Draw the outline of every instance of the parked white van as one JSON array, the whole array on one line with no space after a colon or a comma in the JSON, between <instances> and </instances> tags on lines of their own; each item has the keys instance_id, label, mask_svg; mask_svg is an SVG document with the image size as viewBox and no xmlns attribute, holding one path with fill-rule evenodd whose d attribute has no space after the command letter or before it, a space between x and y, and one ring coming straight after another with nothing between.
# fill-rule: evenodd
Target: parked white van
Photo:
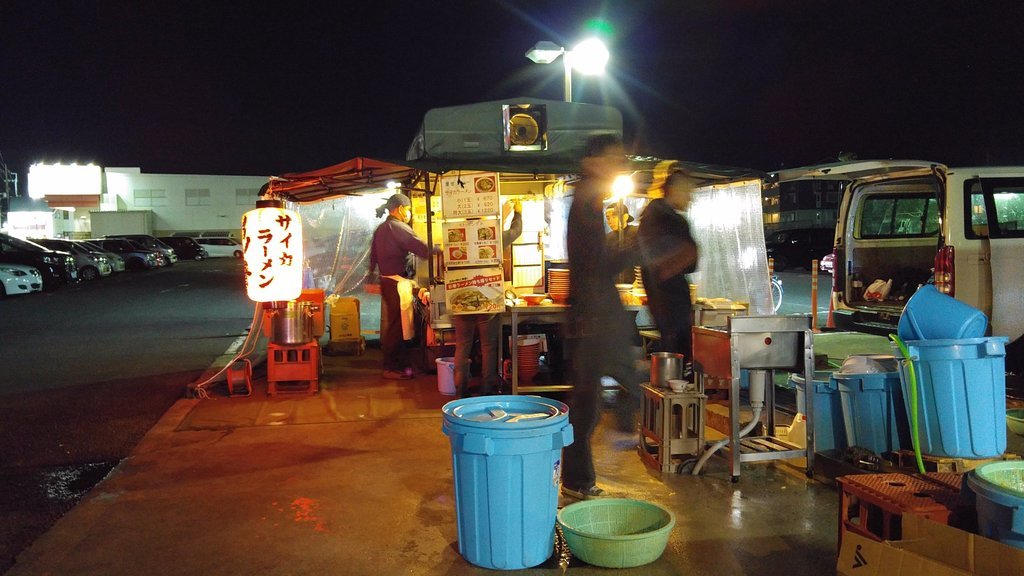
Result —
<instances>
[{"instance_id":1,"label":"parked white van","mask_svg":"<svg viewBox=\"0 0 1024 576\"><path fill-rule=\"evenodd\" d=\"M893 332L906 301L922 283L935 282L936 288L983 311L989 317L991 334L1008 337L1007 370L1018 373L1024 368L1022 336L1024 332L1024 167L981 167L955 168L932 162L887 160L845 162L779 171L779 181L810 179L848 180L841 202L836 226L833 301L836 326L875 332ZM891 283L883 299L866 290L876 279Z\"/></svg>"}]
</instances>

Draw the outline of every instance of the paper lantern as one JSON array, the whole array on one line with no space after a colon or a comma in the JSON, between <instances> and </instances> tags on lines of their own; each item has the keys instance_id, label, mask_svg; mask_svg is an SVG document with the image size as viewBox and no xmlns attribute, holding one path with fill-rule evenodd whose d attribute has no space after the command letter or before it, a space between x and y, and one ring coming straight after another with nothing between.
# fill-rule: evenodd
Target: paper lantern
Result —
<instances>
[{"instance_id":1,"label":"paper lantern","mask_svg":"<svg viewBox=\"0 0 1024 576\"><path fill-rule=\"evenodd\" d=\"M301 295L303 271L302 225L298 214L283 207L283 202L275 200L259 200L256 209L246 212L242 217L244 267L247 296L255 302L270 302L295 300Z\"/></svg>"}]
</instances>

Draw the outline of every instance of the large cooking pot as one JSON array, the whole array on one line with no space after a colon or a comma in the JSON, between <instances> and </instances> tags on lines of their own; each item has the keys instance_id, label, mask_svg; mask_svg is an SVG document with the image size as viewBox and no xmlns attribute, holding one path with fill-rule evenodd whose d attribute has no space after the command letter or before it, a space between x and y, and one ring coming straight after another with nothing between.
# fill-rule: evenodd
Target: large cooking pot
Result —
<instances>
[{"instance_id":1,"label":"large cooking pot","mask_svg":"<svg viewBox=\"0 0 1024 576\"><path fill-rule=\"evenodd\" d=\"M268 314L271 325L271 342L280 345L294 345L305 344L313 340L313 317L312 302L304 301L288 301L284 307L270 310Z\"/></svg>"},{"instance_id":2,"label":"large cooking pot","mask_svg":"<svg viewBox=\"0 0 1024 576\"><path fill-rule=\"evenodd\" d=\"M685 359L684 355L678 353L664 352L651 353L651 367L650 382L651 386L667 388L669 386L668 381L674 379L679 379L683 378Z\"/></svg>"}]
</instances>

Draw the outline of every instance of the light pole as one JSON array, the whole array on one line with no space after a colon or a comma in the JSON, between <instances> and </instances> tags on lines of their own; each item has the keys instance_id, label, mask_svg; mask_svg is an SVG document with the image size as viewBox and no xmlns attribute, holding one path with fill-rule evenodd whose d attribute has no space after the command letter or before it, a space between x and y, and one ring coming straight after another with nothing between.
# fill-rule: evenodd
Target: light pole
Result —
<instances>
[{"instance_id":1,"label":"light pole","mask_svg":"<svg viewBox=\"0 0 1024 576\"><path fill-rule=\"evenodd\" d=\"M563 47L549 41L540 41L527 51L525 56L533 62L543 64L549 64L561 56L563 61L564 77L564 100L572 103L572 72L574 68L585 75L597 75L602 74L609 58L609 53L603 42L595 37L580 42L574 49L568 51Z\"/></svg>"}]
</instances>

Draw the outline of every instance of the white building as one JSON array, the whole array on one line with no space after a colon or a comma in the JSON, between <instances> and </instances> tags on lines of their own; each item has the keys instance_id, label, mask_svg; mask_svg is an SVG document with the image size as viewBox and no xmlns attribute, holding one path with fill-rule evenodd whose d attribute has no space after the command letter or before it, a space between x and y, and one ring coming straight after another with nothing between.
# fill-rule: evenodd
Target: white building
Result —
<instances>
[{"instance_id":1,"label":"white building","mask_svg":"<svg viewBox=\"0 0 1024 576\"><path fill-rule=\"evenodd\" d=\"M102 168L36 164L30 169L28 190L31 197L44 200L50 210L41 212L36 201L32 210L18 210L14 202L8 220L8 232L15 236L90 237L121 233L144 233L159 236L177 233L229 235L238 236L243 214L254 207L260 189L269 179L265 176L203 175L181 174L146 174L136 167L112 167Z\"/></svg>"}]
</instances>

